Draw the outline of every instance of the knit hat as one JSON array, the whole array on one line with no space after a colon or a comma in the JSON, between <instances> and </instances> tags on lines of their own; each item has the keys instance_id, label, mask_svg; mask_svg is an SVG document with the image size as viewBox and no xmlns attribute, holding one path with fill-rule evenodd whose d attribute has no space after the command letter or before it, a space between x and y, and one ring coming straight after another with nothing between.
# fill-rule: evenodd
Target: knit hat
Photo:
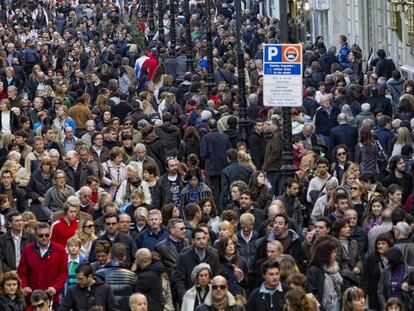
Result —
<instances>
[{"instance_id":1,"label":"knit hat","mask_svg":"<svg viewBox=\"0 0 414 311\"><path fill-rule=\"evenodd\" d=\"M210 274L212 273L210 265L206 263L201 263L194 267L194 268L191 274L191 281L195 283L199 273L204 270L208 269Z\"/></svg>"},{"instance_id":2,"label":"knit hat","mask_svg":"<svg viewBox=\"0 0 414 311\"><path fill-rule=\"evenodd\" d=\"M206 121L212 118L212 115L210 111L206 110L202 111L201 115L201 119L204 121Z\"/></svg>"}]
</instances>

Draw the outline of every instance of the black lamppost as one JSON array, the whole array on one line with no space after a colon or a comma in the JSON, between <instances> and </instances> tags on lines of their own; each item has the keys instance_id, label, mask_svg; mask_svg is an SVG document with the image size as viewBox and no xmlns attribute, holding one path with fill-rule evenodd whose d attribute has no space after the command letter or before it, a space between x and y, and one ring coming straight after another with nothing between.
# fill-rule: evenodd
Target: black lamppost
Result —
<instances>
[{"instance_id":1,"label":"black lamppost","mask_svg":"<svg viewBox=\"0 0 414 311\"><path fill-rule=\"evenodd\" d=\"M294 157L292 145L292 136L291 111L291 107L282 107L283 115L283 126L282 128L283 132L284 146L282 154L282 158L283 164L281 168L282 174L285 180L290 177L295 177L295 169L293 165ZM281 43L288 43L288 31L287 8L287 4L286 0L279 0L280 20L280 39Z\"/></svg>"},{"instance_id":2,"label":"black lamppost","mask_svg":"<svg viewBox=\"0 0 414 311\"><path fill-rule=\"evenodd\" d=\"M176 22L175 0L170 0L169 4L170 6L170 42L171 56L175 56L176 38Z\"/></svg>"},{"instance_id":3,"label":"black lamppost","mask_svg":"<svg viewBox=\"0 0 414 311\"><path fill-rule=\"evenodd\" d=\"M158 40L160 43L164 43L164 17L163 6L163 2L162 0L158 0Z\"/></svg>"},{"instance_id":4,"label":"black lamppost","mask_svg":"<svg viewBox=\"0 0 414 311\"><path fill-rule=\"evenodd\" d=\"M148 17L149 31L148 35L149 39L149 41L152 41L154 37L155 33L155 28L154 9L154 4L152 0L148 0L147 2L148 4L147 9L148 7Z\"/></svg>"},{"instance_id":5,"label":"black lamppost","mask_svg":"<svg viewBox=\"0 0 414 311\"><path fill-rule=\"evenodd\" d=\"M190 12L190 7L189 0L184 0L184 4L185 22L186 43L187 47L186 56L187 71L192 72L194 68L193 49L191 34L191 30L190 17L191 17Z\"/></svg>"},{"instance_id":6,"label":"black lamppost","mask_svg":"<svg viewBox=\"0 0 414 311\"><path fill-rule=\"evenodd\" d=\"M239 118L238 120L241 140L246 142L248 137L247 103L246 101L245 68L244 53L242 49L241 34L241 18L242 14L241 5L241 1L234 1L235 5L236 15L236 29L237 51L237 67L238 77L239 99Z\"/></svg>"},{"instance_id":7,"label":"black lamppost","mask_svg":"<svg viewBox=\"0 0 414 311\"><path fill-rule=\"evenodd\" d=\"M213 59L212 33L211 30L211 0L205 0L207 14L206 17L206 26L207 34L206 32L207 38L207 85L208 95L210 96L212 92L212 90L215 86L214 80L215 80L214 72Z\"/></svg>"}]
</instances>

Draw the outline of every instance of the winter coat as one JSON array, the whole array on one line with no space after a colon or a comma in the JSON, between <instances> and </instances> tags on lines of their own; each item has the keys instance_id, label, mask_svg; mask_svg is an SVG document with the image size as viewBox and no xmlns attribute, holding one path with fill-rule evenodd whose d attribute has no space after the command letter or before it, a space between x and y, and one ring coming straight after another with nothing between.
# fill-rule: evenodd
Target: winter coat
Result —
<instances>
[{"instance_id":1,"label":"winter coat","mask_svg":"<svg viewBox=\"0 0 414 311\"><path fill-rule=\"evenodd\" d=\"M285 209L286 211L286 215L294 220L299 227L300 231L302 229L303 223L303 218L302 209L304 208L301 203L298 197L291 197L285 193L284 194L276 198L284 202Z\"/></svg>"},{"instance_id":2,"label":"winter coat","mask_svg":"<svg viewBox=\"0 0 414 311\"><path fill-rule=\"evenodd\" d=\"M150 133L145 137L143 141L146 146L147 150L147 154L155 160L159 169L161 174L164 174L165 170L164 162L165 158L165 155L164 148L159 137L154 133Z\"/></svg>"},{"instance_id":3,"label":"winter coat","mask_svg":"<svg viewBox=\"0 0 414 311\"><path fill-rule=\"evenodd\" d=\"M115 163L110 160L106 162L102 163L103 172L102 185L108 192L114 196L115 196L121 184L127 177L127 168L125 164L123 163L122 162L120 166L116 166ZM116 181L119 185L118 187L112 185L112 181Z\"/></svg>"},{"instance_id":4,"label":"winter coat","mask_svg":"<svg viewBox=\"0 0 414 311\"><path fill-rule=\"evenodd\" d=\"M249 183L250 177L253 172L251 167L247 165L242 164L236 161L229 164L222 170L221 187L221 202L224 207L231 200L229 196L230 189L230 185L235 181L239 180L243 181L247 184Z\"/></svg>"},{"instance_id":5,"label":"winter coat","mask_svg":"<svg viewBox=\"0 0 414 311\"><path fill-rule=\"evenodd\" d=\"M377 292L381 274L385 266L378 254L375 252L367 257L364 263L364 266L362 271L361 280L361 288L366 292L368 296L369 308L373 310L381 310L379 303L378 296Z\"/></svg>"},{"instance_id":6,"label":"winter coat","mask_svg":"<svg viewBox=\"0 0 414 311\"><path fill-rule=\"evenodd\" d=\"M168 176L169 175L165 174L164 175L160 177L157 181L155 188L155 193L153 196L153 201L152 203L154 208L157 209L161 210L161 209L164 205L172 202L171 200L172 198L170 189L171 185L170 181L168 180ZM178 174L177 176L177 183L179 184L180 190L183 189L184 186L180 176Z\"/></svg>"},{"instance_id":7,"label":"winter coat","mask_svg":"<svg viewBox=\"0 0 414 311\"><path fill-rule=\"evenodd\" d=\"M12 299L7 296L3 294L0 294L0 310L5 311L24 311L26 306L25 300L24 297L23 297Z\"/></svg>"},{"instance_id":8,"label":"winter coat","mask_svg":"<svg viewBox=\"0 0 414 311\"><path fill-rule=\"evenodd\" d=\"M247 304L247 311L282 311L285 300L284 298L287 291L287 287L286 289L282 284L282 292L276 289L273 293L265 287L263 283L260 287L256 288L250 295Z\"/></svg>"},{"instance_id":9,"label":"winter coat","mask_svg":"<svg viewBox=\"0 0 414 311\"><path fill-rule=\"evenodd\" d=\"M100 306L104 307L104 310L116 310L116 302L115 297L112 291L110 286L102 281L99 277L95 277L95 282L90 289L86 288L82 288L77 284L69 288L58 310L61 311L81 311L88 310L94 306Z\"/></svg>"},{"instance_id":10,"label":"winter coat","mask_svg":"<svg viewBox=\"0 0 414 311\"><path fill-rule=\"evenodd\" d=\"M161 261L154 261L137 273L137 280L135 286L135 292L139 292L143 294L147 297L148 301L148 311L158 311L163 310L163 306L164 298L163 300L162 274L166 271Z\"/></svg>"},{"instance_id":11,"label":"winter coat","mask_svg":"<svg viewBox=\"0 0 414 311\"><path fill-rule=\"evenodd\" d=\"M261 170L263 165L266 147L266 144L263 135L256 132L252 132L249 137L248 140L248 145L252 161L258 170Z\"/></svg>"},{"instance_id":12,"label":"winter coat","mask_svg":"<svg viewBox=\"0 0 414 311\"><path fill-rule=\"evenodd\" d=\"M13 270L18 270L15 264L16 260L15 247L13 238L10 231L0 237L0 259L3 272L7 272ZM20 253L22 254L24 247L28 244L36 241L35 236L31 233L23 231L20 244Z\"/></svg>"},{"instance_id":13,"label":"winter coat","mask_svg":"<svg viewBox=\"0 0 414 311\"><path fill-rule=\"evenodd\" d=\"M18 269L18 273L22 282L22 287L30 287L32 290L39 289L45 290L50 287L54 287L56 289L56 293L54 297L54 301L59 301L59 294L64 286L68 276L68 260L65 248L54 242L50 242L49 248L43 257L41 257L39 248L36 241L25 246L23 250L20 263Z\"/></svg>"},{"instance_id":14,"label":"winter coat","mask_svg":"<svg viewBox=\"0 0 414 311\"><path fill-rule=\"evenodd\" d=\"M392 297L392 290L390 285L392 278L392 273L389 267L386 267L381 274L380 279L378 285L378 289L377 291L379 304L381 308L379 309L383 310L385 306L387 301ZM404 263L404 273L403 277L402 282L408 282L410 286L413 286L414 274L414 268ZM404 299L403 302L404 304Z\"/></svg>"},{"instance_id":15,"label":"winter coat","mask_svg":"<svg viewBox=\"0 0 414 311\"><path fill-rule=\"evenodd\" d=\"M198 183L197 189L193 189L197 191L196 198L192 198L191 195L192 188L190 184L187 184L181 192L180 203L180 211L184 211L185 206L189 203L197 203L202 199L207 197L211 199L213 199L213 195L211 189L205 184L201 182Z\"/></svg>"},{"instance_id":16,"label":"winter coat","mask_svg":"<svg viewBox=\"0 0 414 311\"><path fill-rule=\"evenodd\" d=\"M207 296L203 304L199 305L195 310L196 311L212 311L217 310L211 305L213 304L212 300L211 291L207 294ZM229 292L227 292L228 300L228 305L225 311L243 311L244 307L241 305L236 304L236 301L233 295Z\"/></svg>"},{"instance_id":17,"label":"winter coat","mask_svg":"<svg viewBox=\"0 0 414 311\"><path fill-rule=\"evenodd\" d=\"M255 261L255 257L257 249L257 245L258 246L256 242L258 238L258 233L255 231L252 232L252 235L249 241L247 241L242 237L241 232L242 231L238 231L237 236L237 243L236 243L238 254L245 259L247 264L249 268L249 271L253 266Z\"/></svg>"},{"instance_id":18,"label":"winter coat","mask_svg":"<svg viewBox=\"0 0 414 311\"><path fill-rule=\"evenodd\" d=\"M144 203L148 205L150 205L152 202L151 194L148 186L147 182L146 182L142 180L139 186L135 188L128 180L124 180L120 185L116 193L115 202L121 207L126 204L131 202L131 200L130 196L134 189L139 189L143 191L144 193Z\"/></svg>"},{"instance_id":19,"label":"winter coat","mask_svg":"<svg viewBox=\"0 0 414 311\"><path fill-rule=\"evenodd\" d=\"M209 176L220 176L227 162L226 155L227 150L231 148L230 141L226 134L220 133L217 129L213 129L207 134L202 138L201 147L200 154L201 152L201 159L204 163L205 170L208 172Z\"/></svg>"},{"instance_id":20,"label":"winter coat","mask_svg":"<svg viewBox=\"0 0 414 311\"><path fill-rule=\"evenodd\" d=\"M338 125L337 118L338 114L340 113L339 109L333 106L332 105L330 114L328 115L327 111L322 108L317 109L314 119L315 125L315 133L316 135L320 135L329 136L330 132L331 129Z\"/></svg>"},{"instance_id":21,"label":"winter coat","mask_svg":"<svg viewBox=\"0 0 414 311\"><path fill-rule=\"evenodd\" d=\"M359 143L356 145L355 152L355 157L354 157L356 164L357 162L360 166L361 173L370 172L377 174L379 173L378 160L378 152L376 143L372 143L368 150L363 144Z\"/></svg>"},{"instance_id":22,"label":"winter coat","mask_svg":"<svg viewBox=\"0 0 414 311\"><path fill-rule=\"evenodd\" d=\"M200 160L200 143L192 140L185 140L181 142L179 146L177 159L182 162L186 162L189 154L196 154Z\"/></svg>"},{"instance_id":23,"label":"winter coat","mask_svg":"<svg viewBox=\"0 0 414 311\"><path fill-rule=\"evenodd\" d=\"M410 266L414 266L414 245L412 241L408 238L404 238L400 239L397 239L394 244L394 247L399 248L403 256L403 259L406 264Z\"/></svg>"},{"instance_id":24,"label":"winter coat","mask_svg":"<svg viewBox=\"0 0 414 311\"><path fill-rule=\"evenodd\" d=\"M35 172L31 174L28 186L26 191L28 195L28 198L32 199L32 204L40 204L39 197L44 197L44 196L48 189L52 187L53 185L53 180L52 175L47 176L49 177L44 178L44 177L40 170L36 170Z\"/></svg>"},{"instance_id":25,"label":"winter coat","mask_svg":"<svg viewBox=\"0 0 414 311\"><path fill-rule=\"evenodd\" d=\"M233 266L232 262L225 259L225 262L221 263L221 267L222 271L221 274L225 277L227 281L228 289L233 295L240 295L246 298L246 292L248 285L248 274L249 268L246 261L243 257L239 256L238 260L237 267L242 270L244 274L244 278L239 282L236 277L234 272L235 268Z\"/></svg>"},{"instance_id":26,"label":"winter coat","mask_svg":"<svg viewBox=\"0 0 414 311\"><path fill-rule=\"evenodd\" d=\"M165 157L174 156L174 158L177 154L178 148L180 146L181 138L181 134L179 129L170 122L166 122L156 128L156 133L159 138L162 145L164 149L165 155Z\"/></svg>"},{"instance_id":27,"label":"winter coat","mask_svg":"<svg viewBox=\"0 0 414 311\"><path fill-rule=\"evenodd\" d=\"M13 111L9 111L9 125L11 133L14 133L20 129L20 125L19 118ZM0 134L3 127L2 124L2 120L1 116L2 112L0 112Z\"/></svg>"},{"instance_id":28,"label":"winter coat","mask_svg":"<svg viewBox=\"0 0 414 311\"><path fill-rule=\"evenodd\" d=\"M181 253L178 253L177 249L169 237L160 242L155 245L155 251L159 254L167 272L169 276L176 270L177 260L180 254ZM189 245L189 241L185 239L183 243L184 247L188 245Z\"/></svg>"},{"instance_id":29,"label":"winter coat","mask_svg":"<svg viewBox=\"0 0 414 311\"><path fill-rule=\"evenodd\" d=\"M194 311L195 308L194 307L196 302L197 296L197 286L195 285L187 291L184 296L182 300L181 307L180 311ZM211 290L211 284L209 284L209 293Z\"/></svg>"},{"instance_id":30,"label":"winter coat","mask_svg":"<svg viewBox=\"0 0 414 311\"><path fill-rule=\"evenodd\" d=\"M265 152L264 163L262 169L267 172L277 171L281 169L282 163L282 154L284 143L284 141L281 130L273 134L271 138L267 144Z\"/></svg>"},{"instance_id":31,"label":"winter coat","mask_svg":"<svg viewBox=\"0 0 414 311\"><path fill-rule=\"evenodd\" d=\"M220 271L220 268L218 256L210 250L206 249L206 253L202 262L199 257L195 252L194 247L189 250L181 253L177 261L177 266L175 274L176 284L176 290L179 297L183 297L186 291L191 288L194 284L191 277L191 274L195 266L203 262L209 264L211 268L212 273L215 277Z\"/></svg>"},{"instance_id":32,"label":"winter coat","mask_svg":"<svg viewBox=\"0 0 414 311\"><path fill-rule=\"evenodd\" d=\"M167 230L163 227L161 227L160 231L156 234L152 231L150 227L140 233L135 241L136 243L137 249L146 248L147 248L151 251L155 251L155 246L162 241L168 238L168 234Z\"/></svg>"},{"instance_id":33,"label":"winter coat","mask_svg":"<svg viewBox=\"0 0 414 311\"><path fill-rule=\"evenodd\" d=\"M117 263L112 261L110 261L105 267L97 271L96 274L104 280L105 284L109 285L114 295L117 309L122 310L129 311L129 298L134 292L134 287L136 280L136 274L130 270L125 268Z\"/></svg>"},{"instance_id":34,"label":"winter coat","mask_svg":"<svg viewBox=\"0 0 414 311\"><path fill-rule=\"evenodd\" d=\"M66 185L67 191L67 196L64 198L62 197L58 194L58 190L56 186L52 186L52 187L48 189L44 197L44 200L42 204L42 209L45 214L49 217L55 212L60 211L62 210L63 204L69 196L75 195L75 190L70 186Z\"/></svg>"}]
</instances>

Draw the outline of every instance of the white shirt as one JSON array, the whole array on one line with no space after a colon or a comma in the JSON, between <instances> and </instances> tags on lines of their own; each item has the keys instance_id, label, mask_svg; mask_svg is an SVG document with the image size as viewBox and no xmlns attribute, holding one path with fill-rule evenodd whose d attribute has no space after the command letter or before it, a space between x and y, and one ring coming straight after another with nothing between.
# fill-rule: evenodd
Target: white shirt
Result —
<instances>
[{"instance_id":1,"label":"white shirt","mask_svg":"<svg viewBox=\"0 0 414 311\"><path fill-rule=\"evenodd\" d=\"M15 236L11 231L11 235L13 239L15 250L15 255L16 267L18 267L21 259L21 250L20 252L21 241L22 235L18 236Z\"/></svg>"},{"instance_id":2,"label":"white shirt","mask_svg":"<svg viewBox=\"0 0 414 311\"><path fill-rule=\"evenodd\" d=\"M10 111L4 112L3 110L1 113L1 123L2 127L1 132L3 134L11 134L11 126L10 121L11 123L10 116Z\"/></svg>"}]
</instances>

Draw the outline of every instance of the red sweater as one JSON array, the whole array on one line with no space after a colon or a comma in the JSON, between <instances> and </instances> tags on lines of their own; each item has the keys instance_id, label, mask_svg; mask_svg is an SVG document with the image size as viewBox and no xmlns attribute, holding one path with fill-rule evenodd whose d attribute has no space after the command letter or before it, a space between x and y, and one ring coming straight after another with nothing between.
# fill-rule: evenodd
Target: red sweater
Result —
<instances>
[{"instance_id":1,"label":"red sweater","mask_svg":"<svg viewBox=\"0 0 414 311\"><path fill-rule=\"evenodd\" d=\"M79 221L77 219L73 221L69 224L65 221L64 217L63 217L58 220L52 224L51 232L51 240L59 244L64 247L66 247L66 242L67 244L68 239L75 235L78 225Z\"/></svg>"}]
</instances>

